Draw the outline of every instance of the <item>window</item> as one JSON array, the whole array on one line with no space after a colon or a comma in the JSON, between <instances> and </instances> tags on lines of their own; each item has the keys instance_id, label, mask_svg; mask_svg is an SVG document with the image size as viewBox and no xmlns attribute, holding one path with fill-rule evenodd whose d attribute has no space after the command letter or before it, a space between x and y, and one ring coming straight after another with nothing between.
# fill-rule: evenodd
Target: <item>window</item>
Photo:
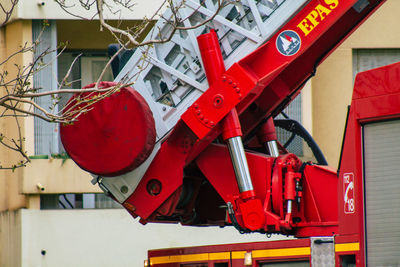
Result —
<instances>
[{"instance_id":1,"label":"window","mask_svg":"<svg viewBox=\"0 0 400 267\"><path fill-rule=\"evenodd\" d=\"M82 52L82 51L77 52L73 51L64 51L58 58L58 81L62 81L70 69L70 74L67 80L69 82L62 88L73 89L79 89L91 83L96 82L101 73L106 65L109 59L106 51L100 51L96 52L86 51ZM111 68L107 68L102 80L110 81L114 80L111 70ZM72 63L76 60L74 64Z\"/></svg>"},{"instance_id":2,"label":"window","mask_svg":"<svg viewBox=\"0 0 400 267\"><path fill-rule=\"evenodd\" d=\"M292 262L287 262L263 263L260 264L259 267L308 267L310 266L310 262L308 261L290 261Z\"/></svg>"},{"instance_id":3,"label":"window","mask_svg":"<svg viewBox=\"0 0 400 267\"><path fill-rule=\"evenodd\" d=\"M101 193L91 194L46 194L40 195L40 208L43 209L109 209L122 208L122 206L111 198Z\"/></svg>"},{"instance_id":4,"label":"window","mask_svg":"<svg viewBox=\"0 0 400 267\"><path fill-rule=\"evenodd\" d=\"M97 81L103 70L109 60L110 59L106 56L86 55L88 56L82 56L80 61L81 65L81 85L82 87ZM112 69L108 67L105 72L103 77L102 78L103 81L113 81L114 79L111 70Z\"/></svg>"},{"instance_id":5,"label":"window","mask_svg":"<svg viewBox=\"0 0 400 267\"><path fill-rule=\"evenodd\" d=\"M340 260L341 264L342 267L356 267L356 259L355 255L342 255L344 256L340 256Z\"/></svg>"},{"instance_id":6,"label":"window","mask_svg":"<svg viewBox=\"0 0 400 267\"><path fill-rule=\"evenodd\" d=\"M182 267L208 267L208 264L206 263L195 263L193 264L187 264L179 265Z\"/></svg>"}]
</instances>

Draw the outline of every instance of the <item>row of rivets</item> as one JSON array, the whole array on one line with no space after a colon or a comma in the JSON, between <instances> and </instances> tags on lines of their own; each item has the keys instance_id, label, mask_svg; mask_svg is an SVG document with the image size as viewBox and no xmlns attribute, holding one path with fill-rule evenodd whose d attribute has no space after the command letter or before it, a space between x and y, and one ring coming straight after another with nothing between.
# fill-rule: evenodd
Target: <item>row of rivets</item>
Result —
<instances>
[{"instance_id":1,"label":"row of rivets","mask_svg":"<svg viewBox=\"0 0 400 267\"><path fill-rule=\"evenodd\" d=\"M209 121L206 117L205 119L204 113L203 115L200 109L198 104L196 103L192 106L194 107L196 116L200 119L203 123L212 127L216 125L215 124L213 121Z\"/></svg>"},{"instance_id":2,"label":"row of rivets","mask_svg":"<svg viewBox=\"0 0 400 267\"><path fill-rule=\"evenodd\" d=\"M228 77L224 75L222 77L222 81L225 82L226 82L233 87L235 91L238 95L239 99L243 98L242 97L242 94L240 93L241 91L240 87L237 86L239 85L231 80L233 79L228 79Z\"/></svg>"}]
</instances>

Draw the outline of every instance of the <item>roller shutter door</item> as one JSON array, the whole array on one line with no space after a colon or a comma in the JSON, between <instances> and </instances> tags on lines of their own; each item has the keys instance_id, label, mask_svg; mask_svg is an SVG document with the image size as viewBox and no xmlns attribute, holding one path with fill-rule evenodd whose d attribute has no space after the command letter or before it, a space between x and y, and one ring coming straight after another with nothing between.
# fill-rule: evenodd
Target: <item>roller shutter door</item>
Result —
<instances>
[{"instance_id":1,"label":"roller shutter door","mask_svg":"<svg viewBox=\"0 0 400 267\"><path fill-rule=\"evenodd\" d=\"M367 266L400 266L400 120L389 121L369 124L364 126L364 183L365 210L366 222L366 242Z\"/></svg>"}]
</instances>

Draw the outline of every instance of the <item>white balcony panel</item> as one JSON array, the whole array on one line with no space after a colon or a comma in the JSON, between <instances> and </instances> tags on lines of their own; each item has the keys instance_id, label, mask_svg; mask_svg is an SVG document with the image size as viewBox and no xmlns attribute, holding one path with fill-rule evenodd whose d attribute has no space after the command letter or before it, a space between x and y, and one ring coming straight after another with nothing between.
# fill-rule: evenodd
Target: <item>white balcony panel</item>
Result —
<instances>
[{"instance_id":1,"label":"white balcony panel","mask_svg":"<svg viewBox=\"0 0 400 267\"><path fill-rule=\"evenodd\" d=\"M20 0L15 9L14 10L12 20L19 19L50 19L54 20L65 19L79 19L76 17L68 13L76 14L87 19L91 19L96 13L96 7L94 6L87 10L81 6L78 0L66 0L64 5L69 7L67 12L62 9L54 0ZM116 5L109 10L105 10L105 19L142 20L145 16L150 17L156 12L158 8L164 2L161 0L139 0L134 1L136 5L130 10ZM2 21L4 17L3 12L0 13L0 20ZM9 5L9 1L5 1L4 5ZM107 1L112 4L115 1ZM87 1L91 3L96 1ZM93 18L97 20L97 17Z\"/></svg>"},{"instance_id":2,"label":"white balcony panel","mask_svg":"<svg viewBox=\"0 0 400 267\"><path fill-rule=\"evenodd\" d=\"M249 242L273 240L277 238L287 238L280 235L269 239L264 235L242 235L232 227L227 227L223 229L216 227L200 228L186 227L174 224L150 224L143 226L131 217L125 210L118 209L115 210L21 210L21 222L22 266L55 266L59 267L86 266L106 267L111 266L143 266L143 262L147 257L147 250L151 249L188 246L193 246L239 242ZM47 252L43 257L42 250Z\"/></svg>"}]
</instances>

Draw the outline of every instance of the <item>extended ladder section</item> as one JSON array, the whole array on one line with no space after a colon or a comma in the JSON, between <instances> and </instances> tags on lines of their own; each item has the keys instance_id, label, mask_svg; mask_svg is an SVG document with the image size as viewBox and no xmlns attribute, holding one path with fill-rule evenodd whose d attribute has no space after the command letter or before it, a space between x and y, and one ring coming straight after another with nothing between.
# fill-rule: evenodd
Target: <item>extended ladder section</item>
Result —
<instances>
[{"instance_id":1,"label":"extended ladder section","mask_svg":"<svg viewBox=\"0 0 400 267\"><path fill-rule=\"evenodd\" d=\"M252 0L234 1L230 4L223 0L186 0L182 1L174 1L174 5L177 9L174 15L170 8L164 13L144 40L158 40L168 38L174 29L169 22L174 21L174 16L183 21L180 26L188 28L197 27L191 30L176 30L170 41L150 47L139 47L115 80L126 83L134 82L133 86L146 100L152 110L156 125L158 141L172 129L185 111L209 87L207 81L196 38L200 35L213 29L217 32L226 68L243 58L264 43L297 13L309 0L264 0L258 1ZM214 19L204 24L210 18Z\"/></svg>"}]
</instances>

